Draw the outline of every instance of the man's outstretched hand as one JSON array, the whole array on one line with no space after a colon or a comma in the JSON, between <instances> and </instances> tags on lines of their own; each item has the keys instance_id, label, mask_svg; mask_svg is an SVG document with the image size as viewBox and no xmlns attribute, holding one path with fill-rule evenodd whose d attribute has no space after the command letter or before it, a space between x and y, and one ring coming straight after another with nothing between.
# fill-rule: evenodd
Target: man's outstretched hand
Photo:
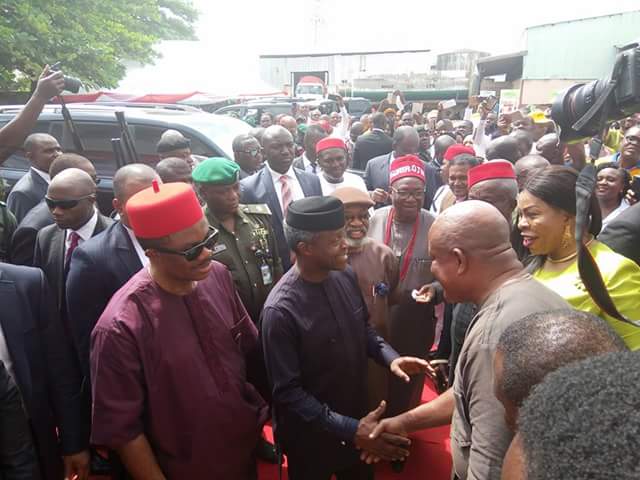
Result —
<instances>
[{"instance_id":1,"label":"man's outstretched hand","mask_svg":"<svg viewBox=\"0 0 640 480\"><path fill-rule=\"evenodd\" d=\"M390 368L392 373L406 382L410 382L410 376L425 373L431 375L435 375L435 372L426 360L420 358L404 356L405 357L399 357L392 361Z\"/></svg>"},{"instance_id":2,"label":"man's outstretched hand","mask_svg":"<svg viewBox=\"0 0 640 480\"><path fill-rule=\"evenodd\" d=\"M59 71L55 72L51 71L47 65L40 76L35 91L35 95L41 98L43 101L48 102L53 97L61 94L64 89L65 82L63 73Z\"/></svg>"},{"instance_id":3,"label":"man's outstretched hand","mask_svg":"<svg viewBox=\"0 0 640 480\"><path fill-rule=\"evenodd\" d=\"M367 463L374 463L380 460L391 461L403 461L409 454L408 448L410 445L410 440L404 436L382 432L375 436L371 436L386 408L386 402L382 401L378 407L360 420L354 441L356 448L362 451L361 459Z\"/></svg>"}]
</instances>

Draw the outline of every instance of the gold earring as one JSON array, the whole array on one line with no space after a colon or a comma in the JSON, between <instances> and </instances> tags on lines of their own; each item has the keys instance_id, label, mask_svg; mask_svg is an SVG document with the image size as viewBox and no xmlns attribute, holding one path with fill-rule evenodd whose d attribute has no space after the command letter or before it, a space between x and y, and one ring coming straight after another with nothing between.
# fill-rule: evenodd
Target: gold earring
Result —
<instances>
[{"instance_id":1,"label":"gold earring","mask_svg":"<svg viewBox=\"0 0 640 480\"><path fill-rule=\"evenodd\" d=\"M569 247L571 243L572 239L571 231L569 225L565 223L565 226L562 238L561 245L562 249L565 249Z\"/></svg>"}]
</instances>

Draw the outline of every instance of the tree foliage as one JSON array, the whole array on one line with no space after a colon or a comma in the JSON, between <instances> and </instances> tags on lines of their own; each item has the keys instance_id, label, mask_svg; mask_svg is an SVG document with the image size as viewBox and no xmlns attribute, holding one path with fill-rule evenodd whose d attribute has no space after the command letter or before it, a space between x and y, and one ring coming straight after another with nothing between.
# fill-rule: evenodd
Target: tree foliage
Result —
<instances>
[{"instance_id":1,"label":"tree foliage","mask_svg":"<svg viewBox=\"0 0 640 480\"><path fill-rule=\"evenodd\" d=\"M159 55L152 47L159 40L194 39L193 23L197 17L197 10L188 0L4 0L0 4L0 89L15 90L28 84L29 79L34 78L41 72L43 65L61 61L64 74L78 77L86 84L96 87L114 88L125 73L124 61L133 61L145 64L151 63Z\"/></svg>"}]
</instances>

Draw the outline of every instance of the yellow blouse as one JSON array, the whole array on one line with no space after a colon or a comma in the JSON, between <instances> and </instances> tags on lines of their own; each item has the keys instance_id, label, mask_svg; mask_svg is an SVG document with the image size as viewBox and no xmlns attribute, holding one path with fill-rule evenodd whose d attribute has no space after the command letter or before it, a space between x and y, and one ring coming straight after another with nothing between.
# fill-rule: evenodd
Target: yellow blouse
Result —
<instances>
[{"instance_id":1,"label":"yellow blouse","mask_svg":"<svg viewBox=\"0 0 640 480\"><path fill-rule=\"evenodd\" d=\"M600 242L594 241L588 247L599 268L608 291L619 312L633 321L640 321L640 268L636 263L616 253ZM591 298L579 276L577 259L563 271L551 272L541 268L534 272L533 276L541 282L564 298L575 309L588 312L607 320L615 331L620 335L628 347L632 350L640 349L640 322L637 327L615 319L603 313Z\"/></svg>"}]
</instances>

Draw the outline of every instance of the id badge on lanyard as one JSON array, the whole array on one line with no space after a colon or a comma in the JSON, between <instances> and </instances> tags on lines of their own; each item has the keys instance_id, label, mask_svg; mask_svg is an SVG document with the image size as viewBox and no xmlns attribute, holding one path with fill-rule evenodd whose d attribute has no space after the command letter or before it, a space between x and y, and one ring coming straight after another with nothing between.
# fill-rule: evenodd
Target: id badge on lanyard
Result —
<instances>
[{"instance_id":1,"label":"id badge on lanyard","mask_svg":"<svg viewBox=\"0 0 640 480\"><path fill-rule=\"evenodd\" d=\"M263 261L260 267L261 274L262 276L262 280L264 285L267 286L273 283L273 278L272 274L271 269L267 263Z\"/></svg>"}]
</instances>

